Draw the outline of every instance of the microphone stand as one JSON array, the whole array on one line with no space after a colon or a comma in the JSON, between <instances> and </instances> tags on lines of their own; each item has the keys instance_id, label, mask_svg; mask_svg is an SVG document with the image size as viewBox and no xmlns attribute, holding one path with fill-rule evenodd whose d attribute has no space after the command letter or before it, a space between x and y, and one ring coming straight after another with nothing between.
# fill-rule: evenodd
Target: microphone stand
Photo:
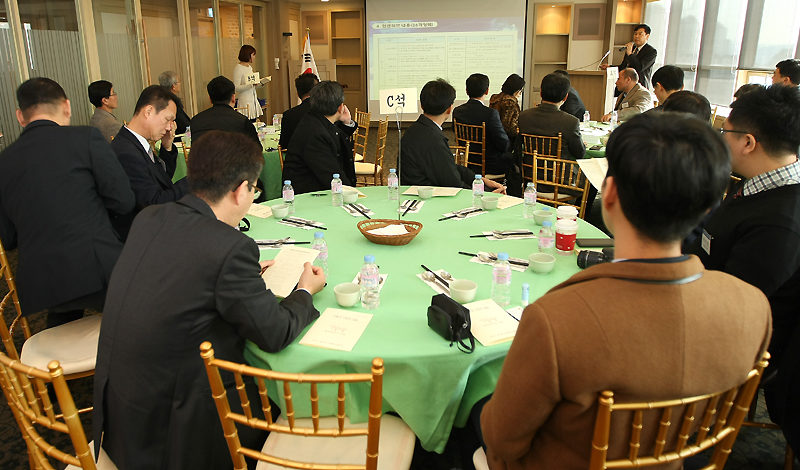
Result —
<instances>
[{"instance_id":1,"label":"microphone stand","mask_svg":"<svg viewBox=\"0 0 800 470\"><path fill-rule=\"evenodd\" d=\"M398 145L397 166L398 188L398 197L397 201L398 207L398 221L402 220L401 219L401 215L400 208L401 206L399 189L401 184L400 176L401 172L400 170L401 150L401 124L404 108L405 107L399 106L395 108L396 119L398 134Z\"/></svg>"}]
</instances>

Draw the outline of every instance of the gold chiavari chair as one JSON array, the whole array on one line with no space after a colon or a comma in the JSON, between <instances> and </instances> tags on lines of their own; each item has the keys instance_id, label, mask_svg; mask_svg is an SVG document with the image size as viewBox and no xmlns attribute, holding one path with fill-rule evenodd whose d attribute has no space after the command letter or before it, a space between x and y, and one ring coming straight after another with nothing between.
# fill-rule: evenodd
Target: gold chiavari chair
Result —
<instances>
[{"instance_id":1,"label":"gold chiavari chair","mask_svg":"<svg viewBox=\"0 0 800 470\"><path fill-rule=\"evenodd\" d=\"M281 170L283 170L284 162L284 152L288 149L283 149L279 144L278 148L280 165L281 166Z\"/></svg>"},{"instance_id":2,"label":"gold chiavari chair","mask_svg":"<svg viewBox=\"0 0 800 470\"><path fill-rule=\"evenodd\" d=\"M450 149L453 155L455 164L463 166L467 166L467 158L469 151L469 142L464 146L450 146Z\"/></svg>"},{"instance_id":3,"label":"gold chiavari chair","mask_svg":"<svg viewBox=\"0 0 800 470\"><path fill-rule=\"evenodd\" d=\"M583 176L583 173L576 161L541 156L534 150L530 155L533 162L532 172L537 188L537 201L556 207L564 205L575 207L579 212L578 216L584 219L590 183L588 179ZM527 150L523 150L523 160L527 154Z\"/></svg>"},{"instance_id":4,"label":"gold chiavari chair","mask_svg":"<svg viewBox=\"0 0 800 470\"><path fill-rule=\"evenodd\" d=\"M235 470L246 470L245 456L259 461L259 469L280 467L328 470L339 469L360 470L377 470L379 454L382 469L409 469L415 441L414 434L402 420L390 415L382 416L382 387L384 368L382 359L376 357L372 362L372 369L370 374L292 374L260 369L241 364L215 359L211 343L205 341L200 347L216 405ZM368 424L364 425L350 425L345 410L345 386L354 387L361 384L370 384ZM292 384L310 384L311 419L295 419ZM320 418L318 384L337 384L337 416ZM241 446L236 428L237 424L271 432L261 451ZM282 385L284 401L283 417L274 422L265 380L276 381L280 391ZM220 375L220 369L233 373L243 414L231 411L231 403ZM245 380L256 380L265 420L255 417L250 407L259 405L250 403L245 387Z\"/></svg>"},{"instance_id":5,"label":"gold chiavari chair","mask_svg":"<svg viewBox=\"0 0 800 470\"><path fill-rule=\"evenodd\" d=\"M378 130L378 136L375 157L375 163L355 162L356 177L356 186L381 186L384 184L383 179L383 163L388 131L388 117L379 123ZM363 179L360 182L359 177ZM369 178L372 178L371 183Z\"/></svg>"},{"instance_id":6,"label":"gold chiavari chair","mask_svg":"<svg viewBox=\"0 0 800 470\"><path fill-rule=\"evenodd\" d=\"M246 106L240 107L235 107L234 110L240 113L249 118L250 113L249 110L249 104L244 105Z\"/></svg>"},{"instance_id":7,"label":"gold chiavari chair","mask_svg":"<svg viewBox=\"0 0 800 470\"><path fill-rule=\"evenodd\" d=\"M90 408L78 410L67 385L63 371L58 361L49 362L47 372L27 365L11 358L4 354L0 354L0 384L25 441L32 470L37 469L53 470L48 457L67 464L67 469L81 468L88 470L115 470L116 466L102 450L98 461L95 465L93 444L87 440L79 415L92 410ZM50 431L68 434L76 454L70 454L58 449L47 442L38 429ZM59 414L55 409L46 387L46 383L51 383L57 399Z\"/></svg>"},{"instance_id":8,"label":"gold chiavari chair","mask_svg":"<svg viewBox=\"0 0 800 470\"><path fill-rule=\"evenodd\" d=\"M505 175L490 175L486 173L486 159L485 122L480 125L471 125L459 123L453 120L457 146L464 146L467 150L467 158L465 167L478 167L482 176L492 180L500 180L504 179Z\"/></svg>"},{"instance_id":9,"label":"gold chiavari chair","mask_svg":"<svg viewBox=\"0 0 800 470\"><path fill-rule=\"evenodd\" d=\"M354 115L354 120L358 126L352 137L353 139L353 145L354 159L358 162L363 161L366 151L366 146L369 132L371 113L367 112L363 112L356 109Z\"/></svg>"},{"instance_id":10,"label":"gold chiavari chair","mask_svg":"<svg viewBox=\"0 0 800 470\"><path fill-rule=\"evenodd\" d=\"M521 152L522 156L522 164L521 162L523 181L535 181L536 177L533 168L533 161L532 156L534 152L541 156L547 156L560 159L562 150L562 134L559 132L557 136L544 136L528 134L518 134L522 142Z\"/></svg>"}]
</instances>

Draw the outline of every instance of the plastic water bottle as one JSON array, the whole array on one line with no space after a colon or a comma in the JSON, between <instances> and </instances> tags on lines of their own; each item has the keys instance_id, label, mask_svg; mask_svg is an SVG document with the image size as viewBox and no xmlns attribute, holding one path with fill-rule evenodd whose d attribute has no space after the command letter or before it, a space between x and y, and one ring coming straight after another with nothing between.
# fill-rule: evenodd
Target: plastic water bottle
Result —
<instances>
[{"instance_id":1,"label":"plastic water bottle","mask_svg":"<svg viewBox=\"0 0 800 470\"><path fill-rule=\"evenodd\" d=\"M521 304L523 307L529 305L529 292L530 288L529 283L523 283L522 285Z\"/></svg>"},{"instance_id":2,"label":"plastic water bottle","mask_svg":"<svg viewBox=\"0 0 800 470\"><path fill-rule=\"evenodd\" d=\"M615 109L614 111L612 111L610 120L611 128L614 129L618 126L618 113Z\"/></svg>"},{"instance_id":3,"label":"plastic water bottle","mask_svg":"<svg viewBox=\"0 0 800 470\"><path fill-rule=\"evenodd\" d=\"M524 194L524 218L529 219L534 218L534 214L537 197L537 193L535 185L533 182L528 182Z\"/></svg>"},{"instance_id":4,"label":"plastic water bottle","mask_svg":"<svg viewBox=\"0 0 800 470\"><path fill-rule=\"evenodd\" d=\"M283 202L288 206L288 214L295 214L294 197L294 191L290 180L285 180L284 185L282 189Z\"/></svg>"},{"instance_id":5,"label":"plastic water bottle","mask_svg":"<svg viewBox=\"0 0 800 470\"><path fill-rule=\"evenodd\" d=\"M388 177L388 200L394 201L399 199L399 183L398 178L396 173L396 169L389 169L390 173Z\"/></svg>"},{"instance_id":6,"label":"plastic water bottle","mask_svg":"<svg viewBox=\"0 0 800 470\"><path fill-rule=\"evenodd\" d=\"M372 255L365 255L360 277L361 293L361 300L362 308L369 309L376 309L380 306L379 286L380 278L378 266L375 263L375 257Z\"/></svg>"},{"instance_id":7,"label":"plastic water bottle","mask_svg":"<svg viewBox=\"0 0 800 470\"><path fill-rule=\"evenodd\" d=\"M491 292L491 299L501 307L509 306L511 293L510 289L511 281L511 269L508 260L509 257L507 253L498 253L497 260L494 264L493 271L493 276Z\"/></svg>"},{"instance_id":8,"label":"plastic water bottle","mask_svg":"<svg viewBox=\"0 0 800 470\"><path fill-rule=\"evenodd\" d=\"M332 206L337 207L343 206L343 193L342 182L339 174L333 174L333 178L331 182L332 202Z\"/></svg>"},{"instance_id":9,"label":"plastic water bottle","mask_svg":"<svg viewBox=\"0 0 800 470\"><path fill-rule=\"evenodd\" d=\"M552 221L547 220L542 223L543 226L539 233L538 238L538 246L539 252L550 254L554 254L555 250L555 234L552 228Z\"/></svg>"},{"instance_id":10,"label":"plastic water bottle","mask_svg":"<svg viewBox=\"0 0 800 470\"><path fill-rule=\"evenodd\" d=\"M187 126L184 134L182 138L182 141L184 145L192 146L191 145L191 135L190 126Z\"/></svg>"},{"instance_id":11,"label":"plastic water bottle","mask_svg":"<svg viewBox=\"0 0 800 470\"><path fill-rule=\"evenodd\" d=\"M476 174L472 185L473 197L473 208L481 208L482 206L481 198L483 197L484 191L484 185L481 174Z\"/></svg>"},{"instance_id":12,"label":"plastic water bottle","mask_svg":"<svg viewBox=\"0 0 800 470\"><path fill-rule=\"evenodd\" d=\"M581 121L587 125L589 125L588 124L590 120L590 114L588 110L586 110L583 116L583 121Z\"/></svg>"},{"instance_id":13,"label":"plastic water bottle","mask_svg":"<svg viewBox=\"0 0 800 470\"><path fill-rule=\"evenodd\" d=\"M319 253L313 263L313 265L322 268L326 279L328 276L328 249L326 241L324 239L324 233L320 231L314 233L314 240L311 246L312 249L319 251Z\"/></svg>"}]
</instances>

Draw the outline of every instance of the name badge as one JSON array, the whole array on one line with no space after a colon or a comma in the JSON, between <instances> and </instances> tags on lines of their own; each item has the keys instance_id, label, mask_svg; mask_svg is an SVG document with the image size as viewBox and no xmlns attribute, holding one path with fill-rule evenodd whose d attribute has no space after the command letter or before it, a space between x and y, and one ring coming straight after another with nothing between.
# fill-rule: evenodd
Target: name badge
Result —
<instances>
[{"instance_id":1,"label":"name badge","mask_svg":"<svg viewBox=\"0 0 800 470\"><path fill-rule=\"evenodd\" d=\"M702 249L709 255L711 254L711 242L713 238L706 230L703 230L701 244Z\"/></svg>"},{"instance_id":2,"label":"name badge","mask_svg":"<svg viewBox=\"0 0 800 470\"><path fill-rule=\"evenodd\" d=\"M629 103L625 102L621 104L621 108L627 108L629 107Z\"/></svg>"}]
</instances>

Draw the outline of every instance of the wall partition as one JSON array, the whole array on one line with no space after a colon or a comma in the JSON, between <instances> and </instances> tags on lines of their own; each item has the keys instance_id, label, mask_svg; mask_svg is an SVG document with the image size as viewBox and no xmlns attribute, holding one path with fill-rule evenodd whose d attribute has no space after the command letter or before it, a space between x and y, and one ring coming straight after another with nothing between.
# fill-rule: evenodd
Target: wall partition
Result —
<instances>
[{"instance_id":1,"label":"wall partition","mask_svg":"<svg viewBox=\"0 0 800 470\"><path fill-rule=\"evenodd\" d=\"M14 55L14 40L7 19L7 10L4 2L0 0L0 48L0 135L0 151L4 149L8 143L13 142L19 135L22 129L16 120L15 113L17 106L15 91L19 84L18 79L18 71L15 66Z\"/></svg>"}]
</instances>

